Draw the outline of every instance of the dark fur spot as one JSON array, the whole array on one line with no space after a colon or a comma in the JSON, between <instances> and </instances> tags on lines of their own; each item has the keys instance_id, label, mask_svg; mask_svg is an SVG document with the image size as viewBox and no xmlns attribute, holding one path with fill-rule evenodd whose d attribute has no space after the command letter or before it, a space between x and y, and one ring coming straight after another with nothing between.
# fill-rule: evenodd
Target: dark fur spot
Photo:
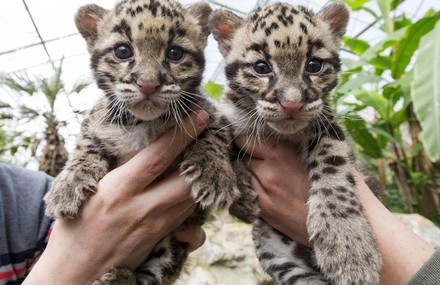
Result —
<instances>
[{"instance_id":1,"label":"dark fur spot","mask_svg":"<svg viewBox=\"0 0 440 285\"><path fill-rule=\"evenodd\" d=\"M260 255L261 259L273 259L275 256L275 254L268 252L264 252Z\"/></svg>"},{"instance_id":2,"label":"dark fur spot","mask_svg":"<svg viewBox=\"0 0 440 285\"><path fill-rule=\"evenodd\" d=\"M349 207L348 209L347 207L346 214L348 215L352 215L357 216L361 214L360 211L354 208Z\"/></svg>"},{"instance_id":3,"label":"dark fur spot","mask_svg":"<svg viewBox=\"0 0 440 285\"><path fill-rule=\"evenodd\" d=\"M300 23L300 27L301 29L304 33L305 34L306 34L307 36L308 32L306 25L304 23Z\"/></svg>"},{"instance_id":4,"label":"dark fur spot","mask_svg":"<svg viewBox=\"0 0 440 285\"><path fill-rule=\"evenodd\" d=\"M327 167L323 168L322 172L325 174L334 174L338 172L337 168L333 167Z\"/></svg>"},{"instance_id":5,"label":"dark fur spot","mask_svg":"<svg viewBox=\"0 0 440 285\"><path fill-rule=\"evenodd\" d=\"M354 186L356 185L355 179L353 175L351 174L347 174L346 178L349 183Z\"/></svg>"},{"instance_id":6,"label":"dark fur spot","mask_svg":"<svg viewBox=\"0 0 440 285\"><path fill-rule=\"evenodd\" d=\"M343 131L336 123L333 123L325 129L327 130L325 134L329 136L331 138L335 140L344 141L345 139L345 135Z\"/></svg>"},{"instance_id":7,"label":"dark fur spot","mask_svg":"<svg viewBox=\"0 0 440 285\"><path fill-rule=\"evenodd\" d=\"M319 165L317 161L315 160L311 161L308 165L308 169L310 170L315 168Z\"/></svg>"},{"instance_id":8,"label":"dark fur spot","mask_svg":"<svg viewBox=\"0 0 440 285\"><path fill-rule=\"evenodd\" d=\"M337 208L336 205L330 202L329 201L326 205L328 209L333 210L335 210Z\"/></svg>"},{"instance_id":9,"label":"dark fur spot","mask_svg":"<svg viewBox=\"0 0 440 285\"><path fill-rule=\"evenodd\" d=\"M131 28L123 18L119 24L113 27L112 32L117 33L124 35L130 41L132 41L132 33Z\"/></svg>"},{"instance_id":10,"label":"dark fur spot","mask_svg":"<svg viewBox=\"0 0 440 285\"><path fill-rule=\"evenodd\" d=\"M330 188L323 188L318 191L320 192L326 196L329 196L333 194L333 190Z\"/></svg>"},{"instance_id":11,"label":"dark fur spot","mask_svg":"<svg viewBox=\"0 0 440 285\"><path fill-rule=\"evenodd\" d=\"M344 157L335 155L337 156L331 156L324 159L324 163L329 164L335 166L340 166L346 164L346 159Z\"/></svg>"},{"instance_id":12,"label":"dark fur spot","mask_svg":"<svg viewBox=\"0 0 440 285\"><path fill-rule=\"evenodd\" d=\"M346 188L343 186L339 186L335 188L337 189L336 190L341 193L347 193L348 192L347 188Z\"/></svg>"},{"instance_id":13,"label":"dark fur spot","mask_svg":"<svg viewBox=\"0 0 440 285\"><path fill-rule=\"evenodd\" d=\"M311 179L310 177L311 181L316 181L320 179L321 177L318 173L314 173L311 177Z\"/></svg>"},{"instance_id":14,"label":"dark fur spot","mask_svg":"<svg viewBox=\"0 0 440 285\"><path fill-rule=\"evenodd\" d=\"M348 200L347 197L346 197L342 195L337 195L337 197L336 195L337 199L343 202L347 201Z\"/></svg>"},{"instance_id":15,"label":"dark fur spot","mask_svg":"<svg viewBox=\"0 0 440 285\"><path fill-rule=\"evenodd\" d=\"M302 258L309 267L312 268L315 266L314 263L314 253L312 249L308 247L304 246L300 244L297 244L295 247L294 252L295 256L302 257Z\"/></svg>"}]
</instances>

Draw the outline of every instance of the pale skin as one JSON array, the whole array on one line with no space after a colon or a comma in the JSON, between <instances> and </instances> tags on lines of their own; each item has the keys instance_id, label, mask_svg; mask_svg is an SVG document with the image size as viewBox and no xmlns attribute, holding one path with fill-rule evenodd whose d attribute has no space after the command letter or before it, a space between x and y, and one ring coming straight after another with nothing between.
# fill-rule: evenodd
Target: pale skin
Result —
<instances>
[{"instance_id":1,"label":"pale skin","mask_svg":"<svg viewBox=\"0 0 440 285\"><path fill-rule=\"evenodd\" d=\"M293 150L289 149L283 141L268 141L263 144L248 143L253 139L240 136L236 141L237 146L253 156L244 160L252 174L252 187L257 192L263 218L276 229L293 239L307 246L313 246L309 241L306 227L307 211L307 204L309 184L306 168ZM357 180L357 194L375 234L382 257L383 263L381 274L381 285L406 285L415 274L432 255L435 249L419 237L403 224L384 206L363 181L358 173Z\"/></svg>"},{"instance_id":2,"label":"pale skin","mask_svg":"<svg viewBox=\"0 0 440 285\"><path fill-rule=\"evenodd\" d=\"M207 112L201 111L192 115L184 120L184 128L176 128L169 131L126 163L107 174L99 183L97 193L90 197L81 210L79 217L74 220L60 220L56 222L46 249L26 279L23 284L65 284L89 284L100 277L112 267L120 267L136 269L160 240L172 231L180 241L188 243L192 251L203 244L205 237L203 230L199 227L179 227L182 223L194 210L195 204L190 194L190 188L179 173L174 173L159 182L154 181L207 126L209 119Z\"/></svg>"}]
</instances>

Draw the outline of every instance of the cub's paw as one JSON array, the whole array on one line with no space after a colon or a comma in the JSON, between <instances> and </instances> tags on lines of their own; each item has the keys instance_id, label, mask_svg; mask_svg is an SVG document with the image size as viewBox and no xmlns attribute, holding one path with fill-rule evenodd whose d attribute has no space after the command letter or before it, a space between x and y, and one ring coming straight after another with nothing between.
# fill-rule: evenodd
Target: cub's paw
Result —
<instances>
[{"instance_id":1,"label":"cub's paw","mask_svg":"<svg viewBox=\"0 0 440 285\"><path fill-rule=\"evenodd\" d=\"M249 187L251 186L244 183L238 183L239 186L240 196L237 200L233 202L229 209L229 213L242 221L246 223L252 223L259 218L261 213L260 208L258 202L258 197L255 191Z\"/></svg>"},{"instance_id":2,"label":"cub's paw","mask_svg":"<svg viewBox=\"0 0 440 285\"><path fill-rule=\"evenodd\" d=\"M315 235L313 241L318 264L325 276L332 280L337 284L344 285L360 284L367 285L375 285L379 284L379 274L382 263L380 255L373 235L368 224L360 219L356 220L350 219L343 219L339 220L334 220L328 225L335 230Z\"/></svg>"},{"instance_id":3,"label":"cub's paw","mask_svg":"<svg viewBox=\"0 0 440 285\"><path fill-rule=\"evenodd\" d=\"M133 272L127 269L111 268L110 270L103 275L100 279L96 280L91 284L93 285L136 285L137 283L135 275Z\"/></svg>"},{"instance_id":4,"label":"cub's paw","mask_svg":"<svg viewBox=\"0 0 440 285\"><path fill-rule=\"evenodd\" d=\"M97 181L93 176L84 172L77 173L75 172L66 170L60 173L53 182L52 186L48 193L43 197L46 205L46 215L55 218L64 218L73 219L77 217L80 208L86 199L91 193L95 193L97 188Z\"/></svg>"},{"instance_id":5,"label":"cub's paw","mask_svg":"<svg viewBox=\"0 0 440 285\"><path fill-rule=\"evenodd\" d=\"M231 167L228 161L209 161L204 158L205 164L200 162L188 159L181 163L180 167L184 176L186 181L191 185L193 198L204 209L209 208L215 205L223 208L227 208L238 198L240 194L236 184L236 176Z\"/></svg>"},{"instance_id":6,"label":"cub's paw","mask_svg":"<svg viewBox=\"0 0 440 285\"><path fill-rule=\"evenodd\" d=\"M249 172L243 164L237 161L232 164L235 171L237 178L237 185L240 192L240 197L236 199L229 209L229 213L234 216L246 223L252 223L260 217L260 210L258 202L258 197L256 193L251 186L251 176Z\"/></svg>"}]
</instances>

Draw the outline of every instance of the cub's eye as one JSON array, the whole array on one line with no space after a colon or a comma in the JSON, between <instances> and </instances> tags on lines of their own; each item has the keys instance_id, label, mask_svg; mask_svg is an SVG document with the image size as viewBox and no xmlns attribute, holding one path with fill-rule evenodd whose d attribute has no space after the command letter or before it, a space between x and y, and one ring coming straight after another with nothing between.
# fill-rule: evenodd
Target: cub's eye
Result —
<instances>
[{"instance_id":1,"label":"cub's eye","mask_svg":"<svg viewBox=\"0 0 440 285\"><path fill-rule=\"evenodd\" d=\"M306 71L310 73L318 73L322 68L322 61L318 59L310 59L306 66Z\"/></svg>"},{"instance_id":2,"label":"cub's eye","mask_svg":"<svg viewBox=\"0 0 440 285\"><path fill-rule=\"evenodd\" d=\"M258 61L254 64L253 69L257 74L259 74L263 75L268 74L272 72L272 70L268 64L267 62L263 61L259 60L261 61Z\"/></svg>"},{"instance_id":3,"label":"cub's eye","mask_svg":"<svg viewBox=\"0 0 440 285\"><path fill-rule=\"evenodd\" d=\"M114 54L117 58L122 60L127 59L133 56L133 52L131 47L125 44L123 44L116 46L114 49Z\"/></svg>"},{"instance_id":4,"label":"cub's eye","mask_svg":"<svg viewBox=\"0 0 440 285\"><path fill-rule=\"evenodd\" d=\"M182 59L184 55L184 52L182 48L175 46L169 49L166 54L166 58L173 61L178 61Z\"/></svg>"}]
</instances>

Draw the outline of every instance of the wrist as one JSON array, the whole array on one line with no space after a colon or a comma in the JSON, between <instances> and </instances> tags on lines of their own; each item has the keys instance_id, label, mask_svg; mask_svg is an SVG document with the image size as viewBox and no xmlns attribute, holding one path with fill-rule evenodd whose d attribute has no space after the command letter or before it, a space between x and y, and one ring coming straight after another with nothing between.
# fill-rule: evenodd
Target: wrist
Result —
<instances>
[{"instance_id":1,"label":"wrist","mask_svg":"<svg viewBox=\"0 0 440 285\"><path fill-rule=\"evenodd\" d=\"M367 217L371 225L376 238L379 251L381 252L383 264L381 274L381 284L390 284L394 285L407 284L412 277L434 253L434 248L414 233L391 213L379 200L371 191L364 182L358 179L358 195Z\"/></svg>"},{"instance_id":2,"label":"wrist","mask_svg":"<svg viewBox=\"0 0 440 285\"><path fill-rule=\"evenodd\" d=\"M67 236L60 234L56 224L45 250L40 257L25 280L23 284L28 285L37 284L56 285L60 284L67 285L90 284L107 271L103 267L104 263L96 260L88 250L80 249L76 248L73 240L64 238Z\"/></svg>"}]
</instances>

